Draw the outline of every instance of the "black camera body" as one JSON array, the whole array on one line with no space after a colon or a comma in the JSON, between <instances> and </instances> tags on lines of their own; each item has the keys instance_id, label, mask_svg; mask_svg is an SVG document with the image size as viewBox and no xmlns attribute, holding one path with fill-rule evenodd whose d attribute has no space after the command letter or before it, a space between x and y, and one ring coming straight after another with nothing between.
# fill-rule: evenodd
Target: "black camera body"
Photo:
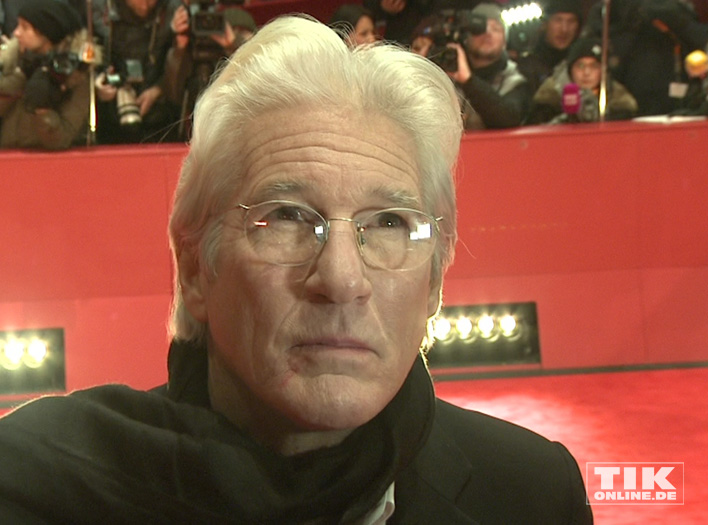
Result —
<instances>
[{"instance_id":1,"label":"black camera body","mask_svg":"<svg viewBox=\"0 0 708 525\"><path fill-rule=\"evenodd\" d=\"M115 87L120 87L127 84L132 85L138 85L144 82L144 77L142 63L136 59L126 59L122 65L109 67L106 71L106 83Z\"/></svg>"},{"instance_id":2,"label":"black camera body","mask_svg":"<svg viewBox=\"0 0 708 525\"><path fill-rule=\"evenodd\" d=\"M450 43L456 43L464 46L464 42L468 35L481 35L486 32L487 24L486 17L476 14L472 14L471 10L461 10L445 13L439 21L424 30L423 35L432 39L433 43L427 57L445 71L450 72L458 71L457 49L446 46Z\"/></svg>"}]
</instances>

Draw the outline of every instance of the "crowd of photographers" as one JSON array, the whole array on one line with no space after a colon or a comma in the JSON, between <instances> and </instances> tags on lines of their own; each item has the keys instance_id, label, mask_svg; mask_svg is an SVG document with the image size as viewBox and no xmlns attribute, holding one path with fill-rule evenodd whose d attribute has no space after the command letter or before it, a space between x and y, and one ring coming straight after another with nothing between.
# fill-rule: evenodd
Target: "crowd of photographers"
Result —
<instances>
[{"instance_id":1,"label":"crowd of photographers","mask_svg":"<svg viewBox=\"0 0 708 525\"><path fill-rule=\"evenodd\" d=\"M66 149L74 145L186 141L190 135L190 114L196 99L220 61L231 54L258 29L248 11L229 2L188 2L169 0L1 0L0 13L3 35L0 57L0 148ZM362 3L340 5L329 23L350 30L346 38L352 46L370 43L381 37L398 42L437 63L456 82L467 130L500 129L530 124L592 122L600 119L602 1L587 9L581 0L542 0L543 16L537 32L512 39L502 13L503 6L492 2L431 0L366 0ZM705 52L708 41L708 26L699 20L689 0L625 0L611 3L609 69L603 118L610 120L660 114L708 115L708 62Z\"/></svg>"}]
</instances>

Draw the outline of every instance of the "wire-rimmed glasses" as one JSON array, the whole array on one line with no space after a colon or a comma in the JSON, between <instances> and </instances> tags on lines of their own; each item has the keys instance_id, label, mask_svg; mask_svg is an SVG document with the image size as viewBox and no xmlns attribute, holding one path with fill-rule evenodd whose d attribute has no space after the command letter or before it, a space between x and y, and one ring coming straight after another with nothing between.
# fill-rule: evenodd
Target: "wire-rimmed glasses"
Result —
<instances>
[{"instance_id":1,"label":"wire-rimmed glasses","mask_svg":"<svg viewBox=\"0 0 708 525\"><path fill-rule=\"evenodd\" d=\"M332 221L350 222L354 227L357 244L363 261L370 267L391 270L409 270L424 264L433 255L438 235L438 223L443 217L436 218L418 210L407 208L388 208L366 213L350 218L325 218L313 208L300 203L284 200L272 200L253 205L239 204L237 208L244 211L244 227L245 235L254 252L265 262L283 266L300 266L312 261L320 252L327 241Z\"/></svg>"}]
</instances>

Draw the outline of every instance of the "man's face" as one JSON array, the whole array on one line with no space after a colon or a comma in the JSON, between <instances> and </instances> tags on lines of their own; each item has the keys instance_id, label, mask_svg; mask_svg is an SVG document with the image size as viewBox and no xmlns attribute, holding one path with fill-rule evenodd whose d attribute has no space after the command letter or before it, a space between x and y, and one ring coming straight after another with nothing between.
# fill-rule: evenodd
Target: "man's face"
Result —
<instances>
[{"instance_id":1,"label":"man's face","mask_svg":"<svg viewBox=\"0 0 708 525\"><path fill-rule=\"evenodd\" d=\"M488 19L486 32L480 35L469 35L465 42L467 50L472 58L493 61L500 57L505 48L506 42L504 27L497 19Z\"/></svg>"},{"instance_id":2,"label":"man's face","mask_svg":"<svg viewBox=\"0 0 708 525\"><path fill-rule=\"evenodd\" d=\"M262 262L243 235L243 210L235 209L226 214L221 246L215 266L216 277L199 276L196 292L187 286L185 304L197 319L208 324L212 380L218 374L233 393L230 403L249 415L283 422L301 430L344 430L358 427L373 418L396 394L412 367L425 331L427 317L436 310L438 290L430 290L430 262L412 270L394 271L370 268L362 262L351 222L332 220L329 239L313 262L292 268ZM420 179L414 156L414 147L406 133L386 119L368 115L364 117L329 109L323 110L286 109L265 114L249 126L243 146L244 179L232 203L251 205L274 199L308 204L326 218L348 218L364 212L401 205L402 197L409 207L422 209Z\"/></svg>"},{"instance_id":3,"label":"man's face","mask_svg":"<svg viewBox=\"0 0 708 525\"><path fill-rule=\"evenodd\" d=\"M140 18L147 18L152 11L155 7L158 0L125 0L128 7Z\"/></svg>"},{"instance_id":4,"label":"man's face","mask_svg":"<svg viewBox=\"0 0 708 525\"><path fill-rule=\"evenodd\" d=\"M571 13L553 13L546 22L545 39L547 43L550 47L560 50L566 50L574 40L578 32L579 26L579 21L576 15Z\"/></svg>"},{"instance_id":5,"label":"man's face","mask_svg":"<svg viewBox=\"0 0 708 525\"><path fill-rule=\"evenodd\" d=\"M35 28L26 20L22 17L18 18L18 23L12 35L17 39L21 51L29 51L43 53L48 52L52 47L51 42L42 34L35 30Z\"/></svg>"},{"instance_id":6,"label":"man's face","mask_svg":"<svg viewBox=\"0 0 708 525\"><path fill-rule=\"evenodd\" d=\"M571 74L572 80L582 88L592 90L599 86L601 77L601 64L597 59L590 57L582 57L574 62L571 69Z\"/></svg>"}]
</instances>

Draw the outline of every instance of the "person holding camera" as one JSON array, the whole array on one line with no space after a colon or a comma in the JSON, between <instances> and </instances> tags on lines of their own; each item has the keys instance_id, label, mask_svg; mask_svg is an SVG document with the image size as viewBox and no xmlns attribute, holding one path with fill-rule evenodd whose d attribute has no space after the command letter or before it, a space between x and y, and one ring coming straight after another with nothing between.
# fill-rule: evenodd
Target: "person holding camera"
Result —
<instances>
[{"instance_id":1,"label":"person holding camera","mask_svg":"<svg viewBox=\"0 0 708 525\"><path fill-rule=\"evenodd\" d=\"M611 3L609 14L609 34L611 43L608 62L613 78L622 83L633 94L639 106L638 116L660 115L667 114L681 107L683 99L689 89L689 79L683 68L683 60L692 50L705 49L708 42L708 25L699 21L692 2L688 0L626 0ZM602 2L597 2L589 11L587 23L583 30L583 36L601 37L603 25Z\"/></svg>"},{"instance_id":2,"label":"person holding camera","mask_svg":"<svg viewBox=\"0 0 708 525\"><path fill-rule=\"evenodd\" d=\"M13 33L13 38L4 43L0 52L1 73L0 78L0 116L2 123L0 134L0 148L37 148L57 150L66 149L83 139L88 120L90 87L85 65L80 62L81 51L87 39L86 31L81 29L80 15L68 4L60 0L26 0L19 9L17 26Z\"/></svg>"},{"instance_id":3,"label":"person holding camera","mask_svg":"<svg viewBox=\"0 0 708 525\"><path fill-rule=\"evenodd\" d=\"M472 11L459 12L459 18L467 18L467 22L461 24L465 29L462 43L449 43L449 47L457 49L457 64L456 71L448 71L448 75L455 81L474 111L469 114L465 120L465 129L499 129L520 126L529 108L532 94L526 79L518 70L516 63L509 58L506 52L506 26L501 16L501 8L495 3L480 3Z\"/></svg>"},{"instance_id":4,"label":"person holding camera","mask_svg":"<svg viewBox=\"0 0 708 525\"><path fill-rule=\"evenodd\" d=\"M143 142L157 142L177 140L176 125L179 115L178 108L164 96L164 80L165 60L173 38L170 22L176 9L181 5L180 0L93 0L93 18L95 31L106 50L105 70L98 76L95 84L98 102L97 138L99 143L107 144Z\"/></svg>"},{"instance_id":5,"label":"person holding camera","mask_svg":"<svg viewBox=\"0 0 708 525\"><path fill-rule=\"evenodd\" d=\"M191 7L188 3L181 6L175 11L171 21L171 27L175 37L167 56L165 71L165 91L167 99L180 107L180 115L179 138L188 140L190 133L190 118L197 97L206 87L218 63L235 52L239 47L253 36L257 29L254 19L246 10L236 7L231 7L221 10L208 7L204 9L198 4Z\"/></svg>"}]
</instances>

